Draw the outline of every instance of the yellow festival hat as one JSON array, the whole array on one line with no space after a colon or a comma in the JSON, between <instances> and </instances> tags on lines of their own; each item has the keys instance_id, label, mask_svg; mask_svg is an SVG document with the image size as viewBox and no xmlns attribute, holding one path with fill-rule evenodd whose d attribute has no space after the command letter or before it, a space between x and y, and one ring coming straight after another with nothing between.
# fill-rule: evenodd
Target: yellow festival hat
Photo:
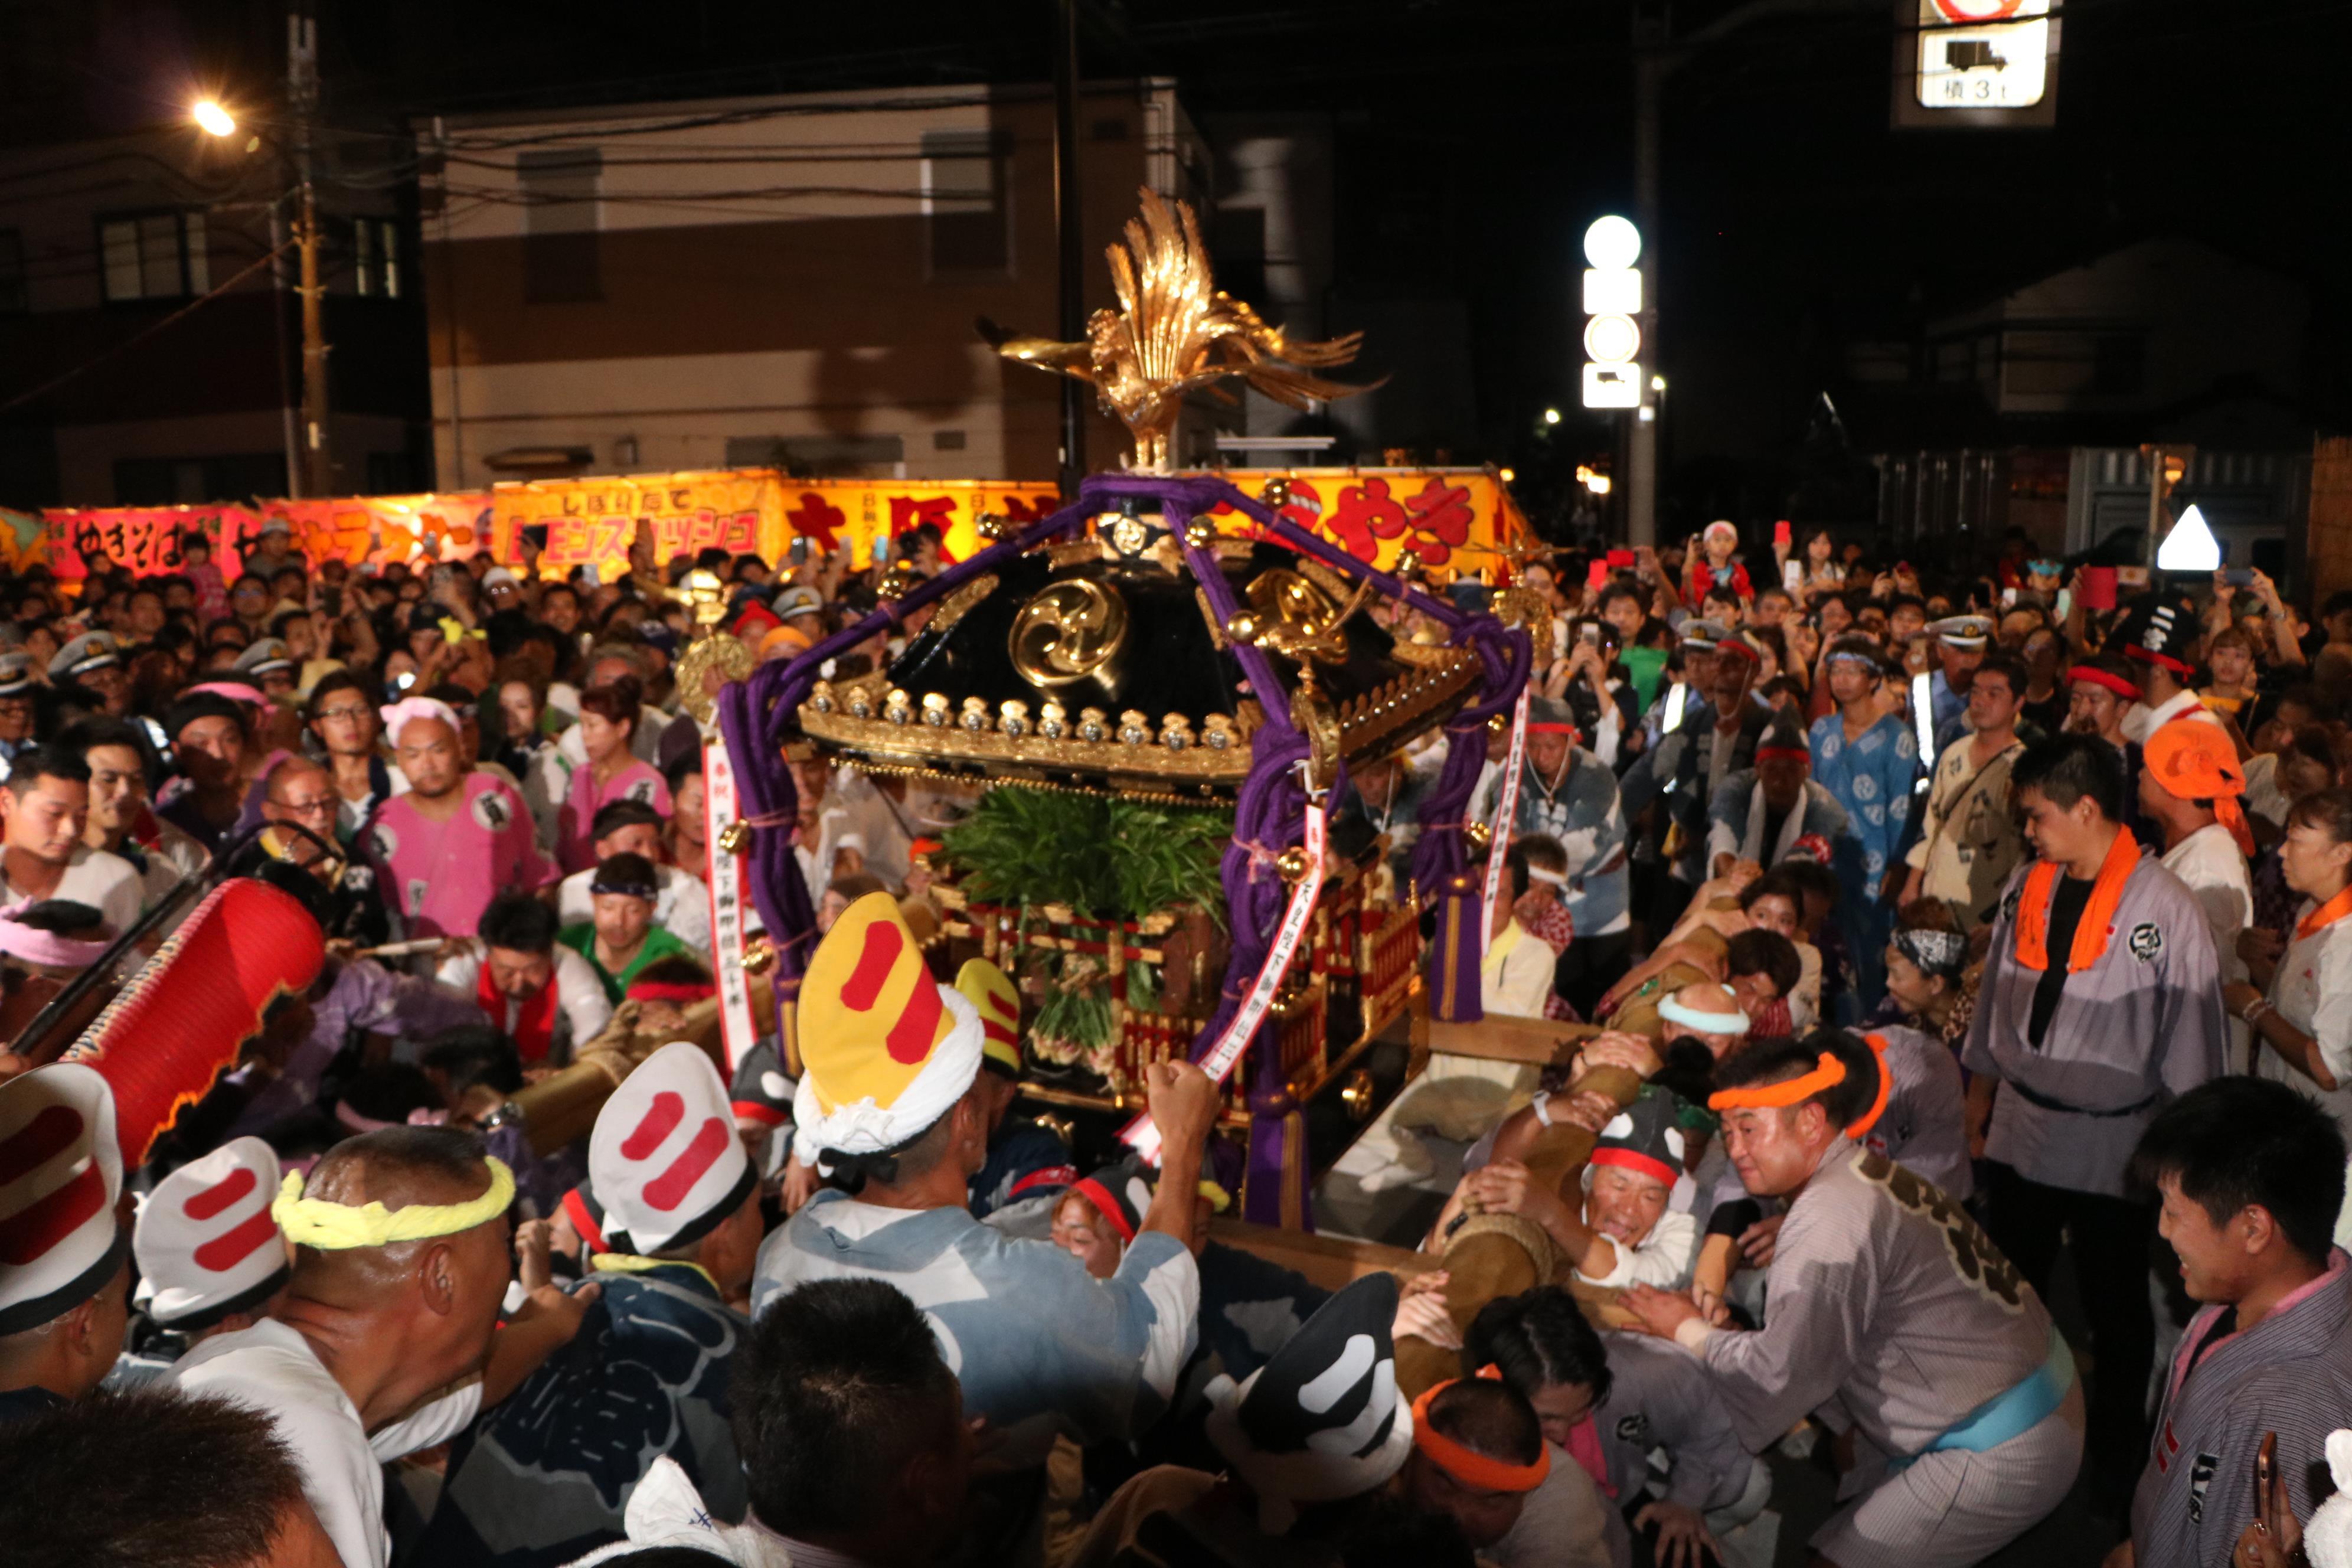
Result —
<instances>
[{"instance_id":1,"label":"yellow festival hat","mask_svg":"<svg viewBox=\"0 0 2352 1568\"><path fill-rule=\"evenodd\" d=\"M934 981L893 897L877 891L850 905L815 950L801 988L796 1021L804 1070L794 1098L794 1120L809 1151L823 1165L825 1150L848 1154L876 1153L894 1148L931 1126L968 1090L979 1069L984 1036L979 1012L964 994Z\"/></svg>"},{"instance_id":2,"label":"yellow festival hat","mask_svg":"<svg viewBox=\"0 0 2352 1568\"><path fill-rule=\"evenodd\" d=\"M1016 987L1002 969L987 960L976 958L966 962L957 974L955 988L975 1006L983 1032L983 1065L998 1065L1017 1079L1022 1066L1020 1000Z\"/></svg>"}]
</instances>

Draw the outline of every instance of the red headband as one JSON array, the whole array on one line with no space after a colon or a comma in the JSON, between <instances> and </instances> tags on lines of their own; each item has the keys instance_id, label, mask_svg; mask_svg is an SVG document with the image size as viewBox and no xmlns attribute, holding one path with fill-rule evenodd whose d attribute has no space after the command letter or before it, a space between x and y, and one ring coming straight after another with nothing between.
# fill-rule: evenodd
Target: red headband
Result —
<instances>
[{"instance_id":1,"label":"red headband","mask_svg":"<svg viewBox=\"0 0 2352 1568\"><path fill-rule=\"evenodd\" d=\"M2184 677L2194 675L2194 666L2168 655L2135 645L2126 647L2124 651L2126 658L2162 667Z\"/></svg>"},{"instance_id":2,"label":"red headband","mask_svg":"<svg viewBox=\"0 0 2352 1568\"><path fill-rule=\"evenodd\" d=\"M1626 1169L1654 1179L1671 1188L1681 1173L1669 1164L1648 1154L1625 1147L1607 1147L1595 1150L1588 1163L1594 1165L1609 1165Z\"/></svg>"},{"instance_id":3,"label":"red headband","mask_svg":"<svg viewBox=\"0 0 2352 1568\"><path fill-rule=\"evenodd\" d=\"M1759 763L1770 760L1791 760L1810 763L1811 756L1809 749L1802 747L1759 747L1754 754L1754 760Z\"/></svg>"},{"instance_id":4,"label":"red headband","mask_svg":"<svg viewBox=\"0 0 2352 1568\"><path fill-rule=\"evenodd\" d=\"M1543 722L1530 722L1526 726L1528 733L1562 733L1573 736L1579 733L1579 727L1572 723Z\"/></svg>"},{"instance_id":5,"label":"red headband","mask_svg":"<svg viewBox=\"0 0 2352 1568\"><path fill-rule=\"evenodd\" d=\"M592 1255L608 1250L601 1226L591 1212L577 1187L566 1191L560 1203Z\"/></svg>"},{"instance_id":6,"label":"red headband","mask_svg":"<svg viewBox=\"0 0 2352 1568\"><path fill-rule=\"evenodd\" d=\"M1514 1465L1478 1453L1435 1430L1428 1416L1434 1397L1461 1380L1453 1378L1432 1386L1412 1402L1413 1444L1427 1458L1459 1481L1488 1490L1516 1493L1533 1492L1549 1475L1550 1466L1549 1446L1540 1448L1537 1459L1526 1465ZM1480 1378L1499 1377L1499 1372L1491 1366L1481 1371Z\"/></svg>"},{"instance_id":7,"label":"red headband","mask_svg":"<svg viewBox=\"0 0 2352 1568\"><path fill-rule=\"evenodd\" d=\"M626 998L632 1000L660 1000L692 1004L716 995L715 986L709 984L679 982L676 983L639 980L631 984L626 990Z\"/></svg>"},{"instance_id":8,"label":"red headband","mask_svg":"<svg viewBox=\"0 0 2352 1568\"><path fill-rule=\"evenodd\" d=\"M1069 1191L1083 1195L1107 1218L1127 1244L1133 1244L1138 1231L1125 1217L1120 1203L1090 1175L1070 1184Z\"/></svg>"},{"instance_id":9,"label":"red headband","mask_svg":"<svg viewBox=\"0 0 2352 1568\"><path fill-rule=\"evenodd\" d=\"M737 1099L730 1101L731 1113L738 1119L751 1121L772 1129L783 1125L792 1119L789 1111L777 1109L761 1101Z\"/></svg>"},{"instance_id":10,"label":"red headband","mask_svg":"<svg viewBox=\"0 0 2352 1568\"><path fill-rule=\"evenodd\" d=\"M1714 650L1719 655L1725 653L1735 653L1753 663L1760 664L1760 653L1755 647L1738 637L1727 637L1715 645Z\"/></svg>"},{"instance_id":11,"label":"red headband","mask_svg":"<svg viewBox=\"0 0 2352 1568\"><path fill-rule=\"evenodd\" d=\"M2068 674L2069 682L2089 684L2103 687L2129 700L2138 700L2144 693L2137 684L2094 666L2077 665Z\"/></svg>"}]
</instances>

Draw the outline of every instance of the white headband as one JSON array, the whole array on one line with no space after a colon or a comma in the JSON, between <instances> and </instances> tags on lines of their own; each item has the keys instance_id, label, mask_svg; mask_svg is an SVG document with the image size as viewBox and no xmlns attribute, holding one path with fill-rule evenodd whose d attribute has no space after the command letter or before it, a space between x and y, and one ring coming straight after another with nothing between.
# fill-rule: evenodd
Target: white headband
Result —
<instances>
[{"instance_id":1,"label":"white headband","mask_svg":"<svg viewBox=\"0 0 2352 1568\"><path fill-rule=\"evenodd\" d=\"M1530 865L1528 868L1528 875L1531 880L1542 882L1556 888L1566 889L1570 880L1566 874Z\"/></svg>"},{"instance_id":2,"label":"white headband","mask_svg":"<svg viewBox=\"0 0 2352 1568\"><path fill-rule=\"evenodd\" d=\"M1669 995L1659 1003L1656 1010L1660 1017L1703 1034L1732 1036L1746 1034L1751 1025L1748 1015L1735 1007L1727 1014L1705 1013L1681 1004L1675 996Z\"/></svg>"}]
</instances>

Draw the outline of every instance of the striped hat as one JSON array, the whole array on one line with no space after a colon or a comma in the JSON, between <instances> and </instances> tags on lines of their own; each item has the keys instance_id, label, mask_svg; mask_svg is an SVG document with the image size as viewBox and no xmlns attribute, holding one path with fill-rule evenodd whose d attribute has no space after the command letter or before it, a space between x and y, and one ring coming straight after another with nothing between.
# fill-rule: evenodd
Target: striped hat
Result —
<instances>
[{"instance_id":1,"label":"striped hat","mask_svg":"<svg viewBox=\"0 0 2352 1568\"><path fill-rule=\"evenodd\" d=\"M1021 1005L1017 989L1002 969L986 960L975 958L965 963L957 974L955 989L973 1005L983 1032L982 1066L1017 1080L1022 1068Z\"/></svg>"},{"instance_id":2,"label":"striped hat","mask_svg":"<svg viewBox=\"0 0 2352 1568\"><path fill-rule=\"evenodd\" d=\"M154 1188L140 1209L132 1245L143 1287L152 1292L148 1313L161 1326L187 1331L207 1328L233 1313L257 1310L282 1287L290 1271L282 1233L270 1210L280 1184L279 1163L270 1146L257 1137L240 1137L173 1172Z\"/></svg>"},{"instance_id":3,"label":"striped hat","mask_svg":"<svg viewBox=\"0 0 2352 1568\"><path fill-rule=\"evenodd\" d=\"M115 1219L123 1173L112 1091L97 1070L76 1062L44 1066L0 1083L0 1335L13 1334L49 1322L89 1300L112 1278L129 1251L131 1237Z\"/></svg>"},{"instance_id":4,"label":"striped hat","mask_svg":"<svg viewBox=\"0 0 2352 1568\"><path fill-rule=\"evenodd\" d=\"M1590 1160L1590 1166L1612 1166L1644 1175L1670 1188L1684 1173L1685 1136L1677 1122L1678 1105L1671 1092L1645 1086L1633 1104L1620 1111L1601 1131Z\"/></svg>"},{"instance_id":5,"label":"striped hat","mask_svg":"<svg viewBox=\"0 0 2352 1568\"><path fill-rule=\"evenodd\" d=\"M774 1043L763 1037L739 1062L730 1091L731 1109L739 1123L747 1121L770 1129L788 1126L792 1121L794 1083L783 1071Z\"/></svg>"},{"instance_id":6,"label":"striped hat","mask_svg":"<svg viewBox=\"0 0 2352 1568\"><path fill-rule=\"evenodd\" d=\"M980 1068L984 1035L978 1010L963 994L933 979L893 897L877 891L858 899L843 913L814 952L801 990L796 1021L803 1070L793 1101L796 1129L821 1171L831 1171L843 1156L881 1154L923 1132L949 1112L969 1089Z\"/></svg>"},{"instance_id":7,"label":"striped hat","mask_svg":"<svg viewBox=\"0 0 2352 1568\"><path fill-rule=\"evenodd\" d=\"M627 1237L617 1231L607 1233L604 1207L595 1194L591 1182L584 1180L566 1191L560 1202L560 1207L582 1239L587 1255L627 1249Z\"/></svg>"},{"instance_id":8,"label":"striped hat","mask_svg":"<svg viewBox=\"0 0 2352 1568\"><path fill-rule=\"evenodd\" d=\"M590 1139L589 1176L606 1210L605 1226L625 1231L634 1252L649 1256L696 1243L736 1212L757 1178L734 1126L728 1093L707 1053L691 1043L677 1040L654 1052L630 1074L601 1109Z\"/></svg>"}]
</instances>

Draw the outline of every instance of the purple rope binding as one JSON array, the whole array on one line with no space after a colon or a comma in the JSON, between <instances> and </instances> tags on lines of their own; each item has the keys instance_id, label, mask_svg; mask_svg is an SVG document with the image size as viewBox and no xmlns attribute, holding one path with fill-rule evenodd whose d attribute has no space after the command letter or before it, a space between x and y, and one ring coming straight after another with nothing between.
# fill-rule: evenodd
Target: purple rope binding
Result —
<instances>
[{"instance_id":1,"label":"purple rope binding","mask_svg":"<svg viewBox=\"0 0 2352 1568\"><path fill-rule=\"evenodd\" d=\"M1531 644L1487 615L1468 616L1330 546L1222 479L1097 475L1084 481L1077 502L981 552L799 655L721 689L719 723L739 776L742 816L768 825L753 827L749 876L752 899L779 952L772 982L780 1005L794 998L814 942L814 913L792 847L798 793L781 750L799 735L798 712L825 663L970 580L1050 539L1074 531L1108 504L1129 499L1156 500L1179 542L1190 520L1223 503L1255 521L1270 536L1439 620L1478 652L1485 673L1478 703L1448 724L1449 749L1439 787L1419 814L1425 827L1415 851L1413 879L1423 890L1447 888L1465 868L1461 834L1436 825L1459 822L1484 761L1486 721L1512 705L1531 665ZM1253 742L1252 766L1238 792L1234 837L1220 865L1233 946L1216 1011L1192 1047L1197 1058L1231 1020L1271 948L1288 890L1281 877L1243 847L1252 843L1278 852L1303 840L1306 797L1298 771L1308 745L1290 720L1281 684L1263 649L1237 645L1232 650L1266 716ZM1306 1180L1306 1151L1289 1160L1286 1117L1298 1108L1289 1096L1270 1018L1252 1041L1256 1063L1248 1098L1252 1119L1244 1215L1252 1220L1311 1227L1303 1191L1285 1187ZM1213 552L1184 544L1185 560L1221 624L1240 609ZM1478 955L1474 942L1468 956L1468 994L1475 1018Z\"/></svg>"}]
</instances>

